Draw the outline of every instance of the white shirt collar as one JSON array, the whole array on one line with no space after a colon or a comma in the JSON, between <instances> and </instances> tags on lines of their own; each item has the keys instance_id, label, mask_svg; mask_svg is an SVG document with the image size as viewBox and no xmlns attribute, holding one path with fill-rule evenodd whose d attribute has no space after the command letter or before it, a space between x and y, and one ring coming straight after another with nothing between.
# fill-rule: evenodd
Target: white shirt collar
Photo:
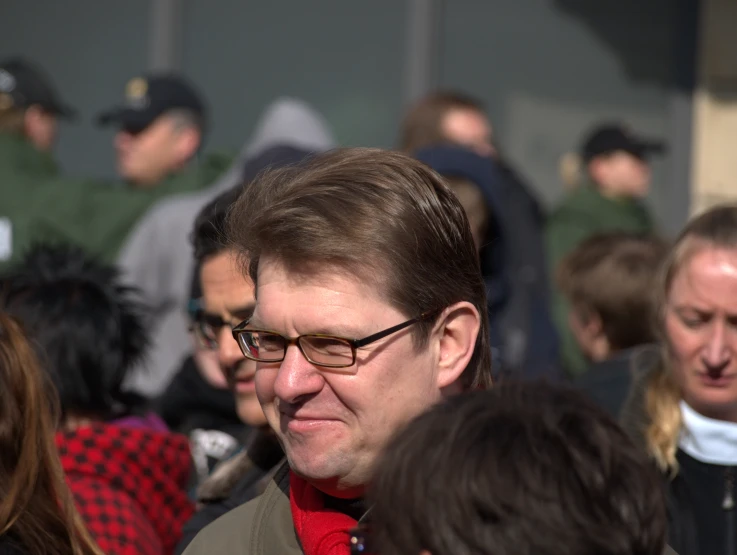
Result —
<instances>
[{"instance_id":1,"label":"white shirt collar","mask_svg":"<svg viewBox=\"0 0 737 555\"><path fill-rule=\"evenodd\" d=\"M683 420L683 425L679 440L679 448L695 459L705 463L727 466L737 466L737 424L730 422L712 419L699 414L684 401L680 401L680 407Z\"/></svg>"}]
</instances>

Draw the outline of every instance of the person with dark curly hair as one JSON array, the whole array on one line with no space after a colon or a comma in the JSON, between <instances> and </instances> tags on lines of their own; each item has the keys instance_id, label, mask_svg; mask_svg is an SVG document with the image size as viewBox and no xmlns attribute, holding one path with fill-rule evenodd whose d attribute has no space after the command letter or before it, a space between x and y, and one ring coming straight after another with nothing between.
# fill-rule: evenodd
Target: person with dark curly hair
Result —
<instances>
[{"instance_id":1,"label":"person with dark curly hair","mask_svg":"<svg viewBox=\"0 0 737 555\"><path fill-rule=\"evenodd\" d=\"M191 469L189 443L186 437L171 433L161 419L148 412L138 398L123 391L122 385L130 368L144 355L147 344L147 332L141 320L142 307L134 300L134 290L121 285L117 268L94 261L77 247L40 245L31 249L22 260L3 277L3 309L16 318L29 330L43 368L58 389L62 416L56 439L63 468L78 509L91 534L104 552L110 555L164 555L172 552L180 536L182 526L194 511L185 491Z\"/></svg>"}]
</instances>

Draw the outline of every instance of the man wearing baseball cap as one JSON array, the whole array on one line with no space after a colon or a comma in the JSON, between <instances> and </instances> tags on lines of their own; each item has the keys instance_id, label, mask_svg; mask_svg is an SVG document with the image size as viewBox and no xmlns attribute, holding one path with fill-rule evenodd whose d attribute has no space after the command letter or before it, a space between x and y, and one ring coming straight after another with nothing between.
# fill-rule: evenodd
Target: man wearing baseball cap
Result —
<instances>
[{"instance_id":1,"label":"man wearing baseball cap","mask_svg":"<svg viewBox=\"0 0 737 555\"><path fill-rule=\"evenodd\" d=\"M62 102L50 81L43 71L34 64L21 58L0 59L0 263L9 260L25 225L28 198L35 194L41 183L58 175L58 169L51 152L57 135L57 123L59 118L71 118L75 112Z\"/></svg>"},{"instance_id":2,"label":"man wearing baseball cap","mask_svg":"<svg viewBox=\"0 0 737 555\"><path fill-rule=\"evenodd\" d=\"M643 201L649 192L650 174L649 160L652 155L664 152L665 145L661 142L636 135L625 126L618 124L602 124L593 129L584 140L580 153L584 171L583 180L579 187L567 194L560 204L551 214L547 223L546 238L548 261L551 267L550 276L554 280L559 262L584 240L600 232L622 231L652 235L654 231L653 219ZM569 307L559 292L554 291L554 315L561 341L563 363L569 373L575 375L584 371L586 363L576 344L568 324Z\"/></svg>"},{"instance_id":3,"label":"man wearing baseball cap","mask_svg":"<svg viewBox=\"0 0 737 555\"><path fill-rule=\"evenodd\" d=\"M133 227L153 203L167 196L200 190L212 184L231 161L222 156L207 156L198 164L191 163L201 145L205 124L204 104L191 85L182 77L166 74L140 76L128 81L122 103L106 111L97 118L101 124L117 124L119 130L115 139L119 172L128 185L122 187L92 179L82 180L50 175L31 184L16 179L13 185L21 202L13 223L11 251L5 260L11 260L35 242L49 240L76 244L105 261L114 261L122 244ZM0 227L0 247L3 232Z\"/></svg>"},{"instance_id":4,"label":"man wearing baseball cap","mask_svg":"<svg viewBox=\"0 0 737 555\"><path fill-rule=\"evenodd\" d=\"M149 188L159 184L168 177L182 172L195 156L201 145L205 129L206 115L204 103L191 84L181 76L170 74L150 74L133 78L126 84L124 102L98 114L98 123L102 125L115 125L118 129L114 142L117 158L118 173L132 186L140 188Z\"/></svg>"},{"instance_id":5,"label":"man wearing baseball cap","mask_svg":"<svg viewBox=\"0 0 737 555\"><path fill-rule=\"evenodd\" d=\"M57 118L62 117L72 118L76 112L61 101L53 86L40 68L21 58L0 61L0 132L4 137L8 135L17 140L25 140L29 148L34 148L42 152L48 152L52 149L56 136Z\"/></svg>"}]
</instances>

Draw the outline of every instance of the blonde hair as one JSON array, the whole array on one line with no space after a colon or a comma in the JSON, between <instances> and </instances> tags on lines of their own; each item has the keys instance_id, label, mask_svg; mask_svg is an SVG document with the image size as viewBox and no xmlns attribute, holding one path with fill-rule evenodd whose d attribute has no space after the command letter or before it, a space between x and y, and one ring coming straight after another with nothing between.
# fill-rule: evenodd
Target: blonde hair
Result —
<instances>
[{"instance_id":1,"label":"blonde hair","mask_svg":"<svg viewBox=\"0 0 737 555\"><path fill-rule=\"evenodd\" d=\"M663 341L664 349L660 364L653 370L646 383L645 400L645 408L648 419L645 435L648 451L662 470L675 474L678 468L676 458L679 436L682 425L682 417L679 404L682 398L682 390L673 375L664 322L667 299L672 284L679 271L695 253L707 248L737 249L737 205L721 205L713 208L690 221L677 239L663 265L657 290L658 323L657 327Z\"/></svg>"}]
</instances>

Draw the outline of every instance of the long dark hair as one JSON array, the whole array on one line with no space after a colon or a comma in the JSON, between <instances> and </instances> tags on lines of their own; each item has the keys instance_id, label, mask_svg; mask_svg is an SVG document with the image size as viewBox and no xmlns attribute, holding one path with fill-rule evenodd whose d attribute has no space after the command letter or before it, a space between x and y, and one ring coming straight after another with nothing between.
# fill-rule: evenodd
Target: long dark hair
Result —
<instances>
[{"instance_id":1,"label":"long dark hair","mask_svg":"<svg viewBox=\"0 0 737 555\"><path fill-rule=\"evenodd\" d=\"M32 348L25 337L19 324L7 314L0 312L0 536L8 536L19 548L35 555L102 555L100 551L85 529L75 508L64 478L54 439L59 400L47 376L40 368Z\"/></svg>"}]
</instances>

